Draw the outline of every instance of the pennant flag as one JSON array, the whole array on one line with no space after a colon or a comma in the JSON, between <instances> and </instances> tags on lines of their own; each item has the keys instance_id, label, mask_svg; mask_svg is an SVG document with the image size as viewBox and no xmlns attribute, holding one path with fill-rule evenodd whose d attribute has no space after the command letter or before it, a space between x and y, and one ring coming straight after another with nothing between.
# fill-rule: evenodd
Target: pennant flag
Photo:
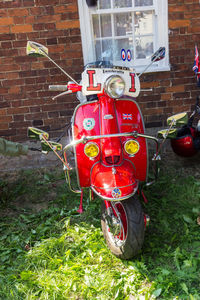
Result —
<instances>
[{"instance_id":1,"label":"pennant flag","mask_svg":"<svg viewBox=\"0 0 200 300\"><path fill-rule=\"evenodd\" d=\"M200 63L198 49L196 45L195 48L195 58L194 63L193 70L196 74L197 78L197 84L200 88Z\"/></svg>"}]
</instances>

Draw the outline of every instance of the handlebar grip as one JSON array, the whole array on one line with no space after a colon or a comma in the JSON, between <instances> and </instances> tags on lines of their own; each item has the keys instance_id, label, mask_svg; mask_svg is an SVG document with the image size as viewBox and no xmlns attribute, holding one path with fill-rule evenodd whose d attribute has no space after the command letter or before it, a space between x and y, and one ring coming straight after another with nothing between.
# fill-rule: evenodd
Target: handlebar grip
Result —
<instances>
[{"instance_id":1,"label":"handlebar grip","mask_svg":"<svg viewBox=\"0 0 200 300\"><path fill-rule=\"evenodd\" d=\"M67 91L68 87L67 89L67 85L49 85L49 90L52 91Z\"/></svg>"}]
</instances>

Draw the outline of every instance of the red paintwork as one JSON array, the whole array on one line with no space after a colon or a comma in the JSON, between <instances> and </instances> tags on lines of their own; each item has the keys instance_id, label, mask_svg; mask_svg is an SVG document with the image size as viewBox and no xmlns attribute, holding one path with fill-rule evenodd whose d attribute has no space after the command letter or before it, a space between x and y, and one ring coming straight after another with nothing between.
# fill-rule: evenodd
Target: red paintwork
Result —
<instances>
[{"instance_id":1,"label":"red paintwork","mask_svg":"<svg viewBox=\"0 0 200 300\"><path fill-rule=\"evenodd\" d=\"M82 90L82 86L75 83L69 83L68 82L67 89L71 91L72 93L77 92Z\"/></svg>"},{"instance_id":2,"label":"red paintwork","mask_svg":"<svg viewBox=\"0 0 200 300\"><path fill-rule=\"evenodd\" d=\"M139 133L143 134L144 132L144 126L142 116L139 108L136 102L128 99L124 100L117 100L115 106L116 104L116 109L119 127L119 131L122 132L131 132L136 131ZM134 157L130 157L123 149L123 152L124 158L130 160L134 164L136 171L136 178L140 181L145 181L147 176L148 169L147 154L147 150L146 139L138 136L137 140L139 143L140 147L139 151ZM123 117L123 113L130 114L132 114L132 120L124 120ZM123 137L121 139L123 145L124 145L126 141L130 139L131 138Z\"/></svg>"},{"instance_id":3,"label":"red paintwork","mask_svg":"<svg viewBox=\"0 0 200 300\"><path fill-rule=\"evenodd\" d=\"M100 135L99 112L99 103L97 102L87 102L87 104L85 104L79 105L75 112L74 117L74 121L73 132L74 140L78 140L83 136L87 136ZM80 144L76 146L76 154L77 172L78 180L80 187L90 187L91 183L90 182L90 175L91 169L94 164L100 160L100 153L93 161L84 154L84 144ZM95 127L91 130L86 130L83 125L84 119L86 119L87 118L93 118L95 121ZM94 141L99 145L100 148L100 141L98 140Z\"/></svg>"},{"instance_id":4,"label":"red paintwork","mask_svg":"<svg viewBox=\"0 0 200 300\"><path fill-rule=\"evenodd\" d=\"M117 133L119 132L115 108L115 100L105 95L100 97L100 121L101 127L100 131L102 135L105 134L112 134ZM102 162L106 164L105 157L114 156L120 156L120 160L119 163L121 162L122 158L122 152L120 138L107 138L105 139L101 139ZM111 119L105 119L105 116L109 116L109 115L114 117Z\"/></svg>"},{"instance_id":5,"label":"red paintwork","mask_svg":"<svg viewBox=\"0 0 200 300\"><path fill-rule=\"evenodd\" d=\"M136 191L138 186L138 182L135 177L135 170L133 166L130 162L125 160L120 166L115 166L116 174L113 174L112 169L112 167L109 167L104 165L100 162L95 165L94 166L92 170L91 177L91 185L94 191L100 196L108 198L113 199L112 192L115 187L119 188L121 192L121 196L118 198L125 197L126 197Z\"/></svg>"},{"instance_id":6,"label":"red paintwork","mask_svg":"<svg viewBox=\"0 0 200 300\"><path fill-rule=\"evenodd\" d=\"M191 157L197 153L198 151L194 148L193 143L193 137L189 135L187 136L174 139L171 139L171 145L174 152L178 155L184 157Z\"/></svg>"},{"instance_id":7,"label":"red paintwork","mask_svg":"<svg viewBox=\"0 0 200 300\"><path fill-rule=\"evenodd\" d=\"M129 157L124 150L124 143L132 137L116 137L114 138L106 138L95 140L100 149L99 155L94 159L88 158L84 153L84 145L82 144L77 145L75 154L76 158L78 182L80 187L92 187L95 192L108 199L113 200L112 191L115 187L120 188L121 197L127 197L135 192L138 186L138 181L145 181L147 174L147 153L146 142L144 138L136 138L140 145L140 151L133 157ZM92 136L97 135L119 133L136 131L140 133L144 133L143 120L139 109L135 101L129 99L121 100L115 100L105 95L99 95L97 101L79 105L74 114L74 119L73 134L74 140L78 140L83 136ZM95 123L94 127L88 130L84 128L84 120L92 118ZM118 157L117 161L115 165L115 171L112 170L113 165L109 164L105 157ZM132 114L131 120L123 120L123 114Z\"/></svg>"},{"instance_id":8,"label":"red paintwork","mask_svg":"<svg viewBox=\"0 0 200 300\"><path fill-rule=\"evenodd\" d=\"M186 131L184 136L178 137L174 139L171 139L171 145L174 152L178 155L184 157L191 157L197 154L198 150L196 149L195 148L193 144L193 138L197 137L196 136L196 130L192 127L189 128L190 133L188 133L188 128L186 128Z\"/></svg>"}]
</instances>

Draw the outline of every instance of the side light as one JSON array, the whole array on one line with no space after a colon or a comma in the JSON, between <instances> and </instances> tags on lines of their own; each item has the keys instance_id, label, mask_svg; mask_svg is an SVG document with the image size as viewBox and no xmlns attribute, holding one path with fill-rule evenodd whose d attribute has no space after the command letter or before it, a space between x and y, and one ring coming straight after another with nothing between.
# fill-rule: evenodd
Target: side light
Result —
<instances>
[{"instance_id":1,"label":"side light","mask_svg":"<svg viewBox=\"0 0 200 300\"><path fill-rule=\"evenodd\" d=\"M117 98L121 97L124 93L125 87L125 83L123 79L119 76L118 75L114 76L110 76L106 81L105 86L105 90L108 95L113 98Z\"/></svg>"},{"instance_id":2,"label":"side light","mask_svg":"<svg viewBox=\"0 0 200 300\"><path fill-rule=\"evenodd\" d=\"M90 142L86 144L84 148L84 152L86 156L90 158L94 158L98 156L99 152L99 148L97 144L92 142Z\"/></svg>"},{"instance_id":3,"label":"side light","mask_svg":"<svg viewBox=\"0 0 200 300\"><path fill-rule=\"evenodd\" d=\"M138 152L140 148L139 143L135 140L129 140L125 143L124 148L127 154L131 155L132 156L133 156Z\"/></svg>"}]
</instances>

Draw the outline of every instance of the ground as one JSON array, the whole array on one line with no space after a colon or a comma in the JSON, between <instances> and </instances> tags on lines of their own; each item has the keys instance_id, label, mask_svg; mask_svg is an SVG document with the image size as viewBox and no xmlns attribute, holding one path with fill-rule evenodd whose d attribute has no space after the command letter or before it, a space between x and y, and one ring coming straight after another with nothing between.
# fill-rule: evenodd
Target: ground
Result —
<instances>
[{"instance_id":1,"label":"ground","mask_svg":"<svg viewBox=\"0 0 200 300\"><path fill-rule=\"evenodd\" d=\"M150 203L143 205L143 209L151 218L150 226L146 229L145 240L141 253L136 257L127 261L122 261L114 257L107 248L101 232L100 219L100 213L101 201L97 198L91 202L85 190L84 203L85 212L81 215L77 213L79 202L79 196L70 192L66 185L62 169L52 168L35 169L1 174L0 189L1 206L0 215L0 299L6 300L39 299L115 299L120 300L129 299L184 299L199 300L200 290L199 282L200 274L200 242L199 238L200 194L200 155L191 159L182 159L177 157L170 151L164 153L159 180L153 185L144 189L145 194Z\"/></svg>"}]
</instances>

